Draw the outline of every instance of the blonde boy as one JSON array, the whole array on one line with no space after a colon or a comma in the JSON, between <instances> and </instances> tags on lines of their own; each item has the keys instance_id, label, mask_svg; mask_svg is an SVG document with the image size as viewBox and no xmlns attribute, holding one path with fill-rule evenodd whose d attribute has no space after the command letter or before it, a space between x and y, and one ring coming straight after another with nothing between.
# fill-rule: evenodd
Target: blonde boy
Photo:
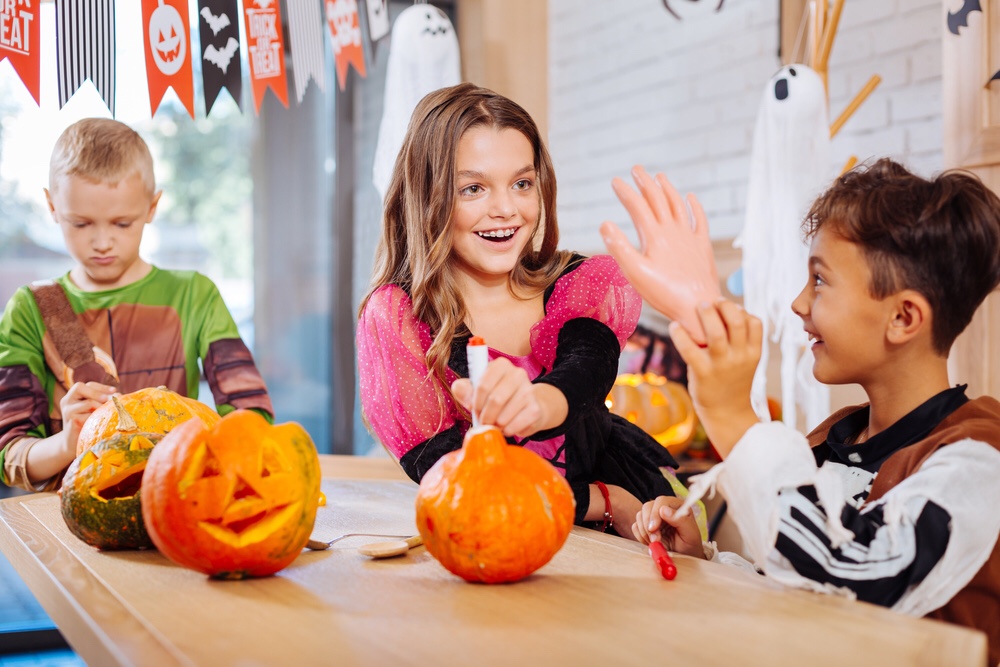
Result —
<instances>
[{"instance_id":1,"label":"blonde boy","mask_svg":"<svg viewBox=\"0 0 1000 667\"><path fill-rule=\"evenodd\" d=\"M144 140L128 126L110 119L86 119L69 126L58 139L51 157L47 203L75 265L67 274L48 283L21 287L9 301L0 322L0 482L33 490L54 490L75 455L79 431L87 416L117 392L127 393L149 386L166 386L183 395L197 397L201 363L221 415L237 408L255 408L270 418L273 411L264 383L215 285L206 277L193 271L170 271L157 268L140 257L139 248L145 226L153 220L161 194L155 187L152 159Z\"/></svg>"}]
</instances>

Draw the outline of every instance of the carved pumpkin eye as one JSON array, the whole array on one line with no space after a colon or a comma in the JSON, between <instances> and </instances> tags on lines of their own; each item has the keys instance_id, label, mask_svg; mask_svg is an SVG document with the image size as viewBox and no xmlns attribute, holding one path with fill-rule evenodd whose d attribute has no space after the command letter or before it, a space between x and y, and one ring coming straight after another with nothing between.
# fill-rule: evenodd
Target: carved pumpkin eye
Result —
<instances>
[{"instance_id":1,"label":"carved pumpkin eye","mask_svg":"<svg viewBox=\"0 0 1000 667\"><path fill-rule=\"evenodd\" d=\"M77 446L77 456L96 443L120 433L127 434L150 433L163 435L176 426L196 416L210 426L218 422L220 417L211 407L199 401L179 395L165 387L144 389L120 396L115 396L91 414L81 430Z\"/></svg>"},{"instance_id":2,"label":"carved pumpkin eye","mask_svg":"<svg viewBox=\"0 0 1000 667\"><path fill-rule=\"evenodd\" d=\"M319 500L319 462L311 439L298 424L272 426L254 412L237 410L224 418L210 431L194 419L180 426L163 439L168 446L152 455L143 490L144 515L153 540L164 555L178 563L217 577L234 578L271 574L291 562L308 540Z\"/></svg>"}]
</instances>

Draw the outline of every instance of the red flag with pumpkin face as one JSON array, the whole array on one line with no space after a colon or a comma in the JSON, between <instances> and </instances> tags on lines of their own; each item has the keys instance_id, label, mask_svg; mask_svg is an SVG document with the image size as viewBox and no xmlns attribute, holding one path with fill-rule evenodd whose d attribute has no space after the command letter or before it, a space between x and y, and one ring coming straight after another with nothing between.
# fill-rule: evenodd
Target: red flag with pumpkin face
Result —
<instances>
[{"instance_id":1,"label":"red flag with pumpkin face","mask_svg":"<svg viewBox=\"0 0 1000 667\"><path fill-rule=\"evenodd\" d=\"M142 0L142 7L146 68L151 109L151 115L155 114L168 88L172 86L192 118L194 118L194 93L188 4L188 0Z\"/></svg>"},{"instance_id":2,"label":"red flag with pumpkin face","mask_svg":"<svg viewBox=\"0 0 1000 667\"><path fill-rule=\"evenodd\" d=\"M248 56L250 67L250 75L255 104L255 111L259 114L260 104L269 86L284 106L288 108L287 82L284 55L284 46L280 7L278 0L244 0L244 10L245 26L248 44Z\"/></svg>"},{"instance_id":3,"label":"red flag with pumpkin face","mask_svg":"<svg viewBox=\"0 0 1000 667\"><path fill-rule=\"evenodd\" d=\"M7 0L0 3L0 62L7 58L37 104L39 104L40 56L39 24L40 2L29 0Z\"/></svg>"}]
</instances>

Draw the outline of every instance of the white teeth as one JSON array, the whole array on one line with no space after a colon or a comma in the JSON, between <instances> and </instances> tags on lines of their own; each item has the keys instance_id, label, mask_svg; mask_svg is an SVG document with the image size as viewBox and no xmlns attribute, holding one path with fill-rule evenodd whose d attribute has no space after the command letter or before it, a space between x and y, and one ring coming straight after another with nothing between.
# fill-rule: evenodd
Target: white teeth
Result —
<instances>
[{"instance_id":1,"label":"white teeth","mask_svg":"<svg viewBox=\"0 0 1000 667\"><path fill-rule=\"evenodd\" d=\"M487 232L476 232L480 237L487 238L506 238L512 236L517 230L517 228L508 228L510 229L499 230L495 230Z\"/></svg>"}]
</instances>

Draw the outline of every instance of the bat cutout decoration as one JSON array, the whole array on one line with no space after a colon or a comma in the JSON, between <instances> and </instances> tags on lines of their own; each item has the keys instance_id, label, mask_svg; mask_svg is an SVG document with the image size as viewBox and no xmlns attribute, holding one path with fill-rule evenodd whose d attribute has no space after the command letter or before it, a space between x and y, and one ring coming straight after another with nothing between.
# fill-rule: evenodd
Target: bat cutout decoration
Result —
<instances>
[{"instance_id":1,"label":"bat cutout decoration","mask_svg":"<svg viewBox=\"0 0 1000 667\"><path fill-rule=\"evenodd\" d=\"M208 7L202 7L200 14L208 24L212 31L213 35L217 35L219 31L232 24L228 15L222 14L218 16L214 15Z\"/></svg>"},{"instance_id":2,"label":"bat cutout decoration","mask_svg":"<svg viewBox=\"0 0 1000 667\"><path fill-rule=\"evenodd\" d=\"M957 12L948 12L947 17L947 26L950 32L958 36L960 27L968 27L968 18L970 13L974 11L983 11L979 0L964 0L962 8Z\"/></svg>"},{"instance_id":3,"label":"bat cutout decoration","mask_svg":"<svg viewBox=\"0 0 1000 667\"><path fill-rule=\"evenodd\" d=\"M666 9L673 17L679 21L683 19L670 5L668 0L663 0L663 4ZM719 0L718 5L715 10L717 12L721 10L724 0ZM699 0L689 0L693 2L697 2ZM978 0L973 0L976 1L978 5Z\"/></svg>"},{"instance_id":4,"label":"bat cutout decoration","mask_svg":"<svg viewBox=\"0 0 1000 667\"><path fill-rule=\"evenodd\" d=\"M230 37L226 45L221 49L216 48L213 44L209 44L205 50L204 55L204 59L214 64L226 73L230 63L239 46L239 42L234 38Z\"/></svg>"}]
</instances>

